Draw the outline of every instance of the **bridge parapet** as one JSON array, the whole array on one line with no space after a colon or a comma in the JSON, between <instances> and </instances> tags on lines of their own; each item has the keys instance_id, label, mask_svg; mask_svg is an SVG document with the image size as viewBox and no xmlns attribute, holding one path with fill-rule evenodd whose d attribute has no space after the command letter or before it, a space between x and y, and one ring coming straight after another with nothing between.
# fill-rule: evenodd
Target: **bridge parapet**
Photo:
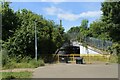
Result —
<instances>
[{"instance_id":1,"label":"bridge parapet","mask_svg":"<svg viewBox=\"0 0 120 80\"><path fill-rule=\"evenodd\" d=\"M76 58L80 57L83 58L83 59L85 63L92 63L97 61L102 62L109 62L110 56L110 55L96 54L74 54L60 55L58 53L58 63L61 62L62 58L64 58L65 60L66 57L69 58L69 62L71 63L75 63L76 59Z\"/></svg>"}]
</instances>

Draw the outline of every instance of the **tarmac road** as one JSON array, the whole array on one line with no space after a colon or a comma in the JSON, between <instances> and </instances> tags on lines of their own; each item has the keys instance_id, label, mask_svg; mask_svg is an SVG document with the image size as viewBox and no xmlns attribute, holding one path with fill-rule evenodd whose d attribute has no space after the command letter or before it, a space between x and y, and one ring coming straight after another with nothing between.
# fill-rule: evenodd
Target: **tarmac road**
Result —
<instances>
[{"instance_id":1,"label":"tarmac road","mask_svg":"<svg viewBox=\"0 0 120 80\"><path fill-rule=\"evenodd\" d=\"M58 64L48 65L47 66L36 68L33 74L33 78L118 78L118 64L108 64L110 65L102 64L69 64L62 63Z\"/></svg>"}]
</instances>

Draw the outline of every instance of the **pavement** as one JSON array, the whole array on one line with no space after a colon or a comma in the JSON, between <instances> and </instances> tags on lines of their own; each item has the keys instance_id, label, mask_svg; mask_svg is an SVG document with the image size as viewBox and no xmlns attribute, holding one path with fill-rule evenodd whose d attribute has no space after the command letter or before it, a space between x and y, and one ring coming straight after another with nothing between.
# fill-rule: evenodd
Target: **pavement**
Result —
<instances>
[{"instance_id":1,"label":"pavement","mask_svg":"<svg viewBox=\"0 0 120 80\"><path fill-rule=\"evenodd\" d=\"M35 70L35 68L18 68L14 69L10 69L4 70L0 70L0 72L25 72L23 71L34 72Z\"/></svg>"},{"instance_id":2,"label":"pavement","mask_svg":"<svg viewBox=\"0 0 120 80\"><path fill-rule=\"evenodd\" d=\"M61 63L57 64L47 65L43 67L36 68L33 73L33 77L31 78L118 78L118 64L107 64L109 65L103 64L72 64Z\"/></svg>"}]
</instances>

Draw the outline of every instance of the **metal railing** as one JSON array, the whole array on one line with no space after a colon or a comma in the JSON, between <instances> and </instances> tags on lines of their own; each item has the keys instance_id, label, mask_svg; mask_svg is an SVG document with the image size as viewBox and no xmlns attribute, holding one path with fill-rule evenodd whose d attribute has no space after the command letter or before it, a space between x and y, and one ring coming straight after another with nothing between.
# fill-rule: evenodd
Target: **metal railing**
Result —
<instances>
[{"instance_id":1,"label":"metal railing","mask_svg":"<svg viewBox=\"0 0 120 80\"><path fill-rule=\"evenodd\" d=\"M84 42L91 46L96 48L99 49L107 50L108 48L108 47L112 46L112 41L108 41L95 38L91 37L85 37L84 40Z\"/></svg>"},{"instance_id":2,"label":"metal railing","mask_svg":"<svg viewBox=\"0 0 120 80\"><path fill-rule=\"evenodd\" d=\"M60 63L61 63L61 58L65 58L68 57L69 58L68 62L72 63L76 63L76 57L82 57L85 63L90 63L101 62L108 63L110 59L110 55L108 54L109 55L95 54L75 54L63 55L59 55L58 53L57 58L57 62Z\"/></svg>"}]
</instances>

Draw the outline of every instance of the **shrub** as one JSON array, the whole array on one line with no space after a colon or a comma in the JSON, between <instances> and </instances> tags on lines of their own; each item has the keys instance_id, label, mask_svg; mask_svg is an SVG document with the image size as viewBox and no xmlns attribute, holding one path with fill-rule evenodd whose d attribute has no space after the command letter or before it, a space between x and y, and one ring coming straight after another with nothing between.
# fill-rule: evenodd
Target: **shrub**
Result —
<instances>
[{"instance_id":1,"label":"shrub","mask_svg":"<svg viewBox=\"0 0 120 80\"><path fill-rule=\"evenodd\" d=\"M20 56L18 57L10 57L12 58L8 57L6 56L8 55L4 56L3 57L2 61L3 67L3 69L7 69L18 68L35 68L40 66L44 66L45 65L43 60L41 59L40 58L37 62L36 60L29 57L29 56L21 58Z\"/></svg>"},{"instance_id":2,"label":"shrub","mask_svg":"<svg viewBox=\"0 0 120 80\"><path fill-rule=\"evenodd\" d=\"M3 68L3 69L7 69L18 68L33 68L41 66L44 66L45 65L43 60L41 59L40 58L37 62L36 60L31 58L32 57L26 56L24 57L20 55L16 56L17 55L8 56L8 54L7 50L3 49L4 50L0 51L0 60L2 57L2 62L1 60Z\"/></svg>"},{"instance_id":3,"label":"shrub","mask_svg":"<svg viewBox=\"0 0 120 80\"><path fill-rule=\"evenodd\" d=\"M20 62L25 62L28 63L31 59L32 61L32 58L28 56L21 58Z\"/></svg>"},{"instance_id":4,"label":"shrub","mask_svg":"<svg viewBox=\"0 0 120 80\"><path fill-rule=\"evenodd\" d=\"M109 62L114 63L118 63L118 56L116 55L111 55L110 58Z\"/></svg>"},{"instance_id":5,"label":"shrub","mask_svg":"<svg viewBox=\"0 0 120 80\"><path fill-rule=\"evenodd\" d=\"M45 65L43 60L39 59L37 62L35 59L31 59L33 60L30 60L29 64L33 65L33 67L45 66L43 65Z\"/></svg>"},{"instance_id":6,"label":"shrub","mask_svg":"<svg viewBox=\"0 0 120 80\"><path fill-rule=\"evenodd\" d=\"M4 66L10 62L10 59L8 55L6 50L2 50L0 53L1 54L2 62L2 66Z\"/></svg>"}]
</instances>

